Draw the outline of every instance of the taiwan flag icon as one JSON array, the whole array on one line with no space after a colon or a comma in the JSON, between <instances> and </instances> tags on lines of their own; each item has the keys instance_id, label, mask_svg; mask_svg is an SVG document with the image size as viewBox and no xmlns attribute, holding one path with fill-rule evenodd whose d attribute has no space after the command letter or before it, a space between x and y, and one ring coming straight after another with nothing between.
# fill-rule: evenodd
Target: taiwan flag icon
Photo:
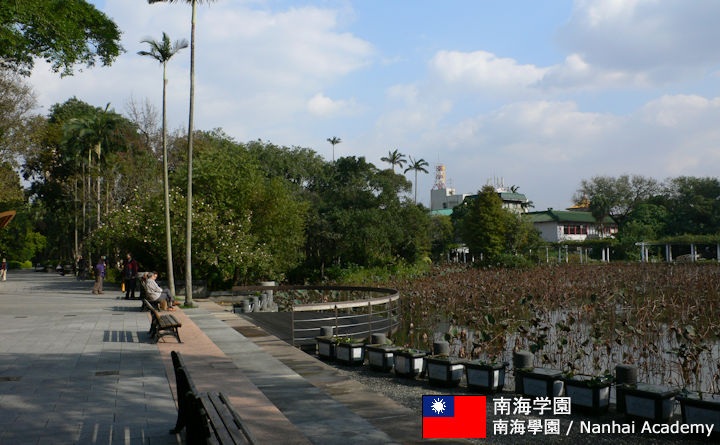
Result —
<instances>
[{"instance_id":1,"label":"taiwan flag icon","mask_svg":"<svg viewBox=\"0 0 720 445\"><path fill-rule=\"evenodd\" d=\"M423 396L423 427L423 438L486 438L486 396L460 396L436 395L434 396Z\"/></svg>"}]
</instances>

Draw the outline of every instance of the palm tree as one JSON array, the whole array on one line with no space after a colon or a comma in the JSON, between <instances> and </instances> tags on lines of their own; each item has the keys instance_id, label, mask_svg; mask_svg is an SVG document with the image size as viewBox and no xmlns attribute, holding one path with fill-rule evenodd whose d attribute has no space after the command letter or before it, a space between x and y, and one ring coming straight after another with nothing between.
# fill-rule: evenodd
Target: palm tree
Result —
<instances>
[{"instance_id":1,"label":"palm tree","mask_svg":"<svg viewBox=\"0 0 720 445\"><path fill-rule=\"evenodd\" d=\"M391 152L389 151L387 157L382 157L380 161L386 162L391 164L393 173L396 165L402 168L407 161L404 155L400 153L396 148L395 150Z\"/></svg>"},{"instance_id":2,"label":"palm tree","mask_svg":"<svg viewBox=\"0 0 720 445\"><path fill-rule=\"evenodd\" d=\"M96 215L98 227L100 223L101 207L101 183L100 164L103 159L102 155L103 145L107 149L111 147L113 137L121 124L121 117L109 109L111 103L108 103L104 110L79 118L70 119L65 125L64 129L67 133L74 134L78 140L87 144L88 152L88 174L87 179L89 192L92 170L92 154L95 153L97 157L96 188L97 198L96 207L97 213Z\"/></svg>"},{"instance_id":3,"label":"palm tree","mask_svg":"<svg viewBox=\"0 0 720 445\"><path fill-rule=\"evenodd\" d=\"M429 173L425 167L429 166L428 162L421 158L419 159L414 159L410 156L408 166L404 171L404 173L413 170L415 171L415 197L414 201L417 205L417 175L419 171L426 173Z\"/></svg>"},{"instance_id":4,"label":"palm tree","mask_svg":"<svg viewBox=\"0 0 720 445\"><path fill-rule=\"evenodd\" d=\"M192 235L192 184L193 140L194 106L194 90L195 42L196 5L199 3L209 3L215 0L148 0L149 4L166 1L172 3L181 2L190 3L192 7L191 22L191 41L190 46L191 50L190 75L189 123L188 126L187 171L188 178L187 197L186 243L186 262L185 279L186 287L185 306L192 306L192 253L191 249Z\"/></svg>"},{"instance_id":5,"label":"palm tree","mask_svg":"<svg viewBox=\"0 0 720 445\"><path fill-rule=\"evenodd\" d=\"M342 141L340 138L336 137L331 137L333 138L328 138L327 140L332 146L332 156L333 162L335 161L334 154L334 149L335 145L341 143Z\"/></svg>"},{"instance_id":6,"label":"palm tree","mask_svg":"<svg viewBox=\"0 0 720 445\"><path fill-rule=\"evenodd\" d=\"M172 252L170 217L169 189L168 172L167 150L166 131L166 91L167 81L166 70L167 62L177 53L188 46L188 42L184 39L178 40L171 44L169 37L164 31L160 42L148 38L141 41L143 43L147 43L150 47L150 51L138 51L139 55L151 57L161 63L163 67L162 120L162 138L163 160L163 178L165 209L165 221L167 265L168 280L171 296L175 298L175 291Z\"/></svg>"}]
</instances>

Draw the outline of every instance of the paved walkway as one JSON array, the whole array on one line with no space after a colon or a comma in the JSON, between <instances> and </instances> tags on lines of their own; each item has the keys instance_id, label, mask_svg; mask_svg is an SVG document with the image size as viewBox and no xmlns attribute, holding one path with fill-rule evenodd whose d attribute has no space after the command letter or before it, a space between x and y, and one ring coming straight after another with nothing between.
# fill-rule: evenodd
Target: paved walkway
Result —
<instances>
[{"instance_id":1,"label":"paved walkway","mask_svg":"<svg viewBox=\"0 0 720 445\"><path fill-rule=\"evenodd\" d=\"M133 443L176 444L180 438L167 433L176 418L176 409L158 346L149 342L146 333L149 327L147 314L139 311L137 301L114 300L119 291L98 295L91 295L92 281L80 282L68 277L30 271L9 271L7 282L0 282L0 444L80 444Z\"/></svg>"},{"instance_id":2,"label":"paved walkway","mask_svg":"<svg viewBox=\"0 0 720 445\"><path fill-rule=\"evenodd\" d=\"M92 282L31 271L11 271L6 282L0 283L0 444L174 444L182 442L183 437L167 433L175 424L174 379L169 355L172 350L181 350L198 390L224 392L260 443L305 444L383 444L416 441L419 435L418 420L408 410L381 396L369 396L349 380L338 377L331 368L267 334L251 340L234 328L259 329L209 302L204 308L174 312L183 324L180 333L183 343L179 344L169 335L155 345L148 337L149 321L147 313L141 312L139 302L119 299L120 290L108 291L103 295L91 295Z\"/></svg>"}]
</instances>

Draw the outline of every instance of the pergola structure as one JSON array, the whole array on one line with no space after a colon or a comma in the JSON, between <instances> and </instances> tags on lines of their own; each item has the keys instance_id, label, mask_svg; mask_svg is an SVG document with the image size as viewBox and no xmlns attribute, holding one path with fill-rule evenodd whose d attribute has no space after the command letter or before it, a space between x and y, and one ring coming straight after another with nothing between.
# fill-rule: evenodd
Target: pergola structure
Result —
<instances>
[{"instance_id":1,"label":"pergola structure","mask_svg":"<svg viewBox=\"0 0 720 445\"><path fill-rule=\"evenodd\" d=\"M15 211L11 210L12 211L0 212L0 229L1 229L8 225L13 218L15 217L16 213Z\"/></svg>"},{"instance_id":2,"label":"pergola structure","mask_svg":"<svg viewBox=\"0 0 720 445\"><path fill-rule=\"evenodd\" d=\"M641 262L648 262L650 257L649 248L653 246L664 246L665 252L665 258L666 262L673 262L672 249L672 245L681 246L690 246L690 256L689 254L690 261L694 262L698 259L697 245L701 244L706 245L716 244L716 260L720 263L720 243L690 242L670 241L666 242L661 241L657 242L644 242L634 243L641 248Z\"/></svg>"}]
</instances>

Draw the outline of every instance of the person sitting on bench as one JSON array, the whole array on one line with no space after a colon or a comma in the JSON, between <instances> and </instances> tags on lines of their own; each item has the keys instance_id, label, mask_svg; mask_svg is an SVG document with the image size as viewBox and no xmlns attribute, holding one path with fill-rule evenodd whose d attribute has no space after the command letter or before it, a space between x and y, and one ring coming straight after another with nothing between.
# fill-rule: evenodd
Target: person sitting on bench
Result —
<instances>
[{"instance_id":1,"label":"person sitting on bench","mask_svg":"<svg viewBox=\"0 0 720 445\"><path fill-rule=\"evenodd\" d=\"M162 289L155 281L158 275L157 272L147 273L145 283L147 298L152 301L158 301L162 305L163 301L167 306L168 310L176 310L173 306L179 304L175 302L170 294L169 289Z\"/></svg>"}]
</instances>

